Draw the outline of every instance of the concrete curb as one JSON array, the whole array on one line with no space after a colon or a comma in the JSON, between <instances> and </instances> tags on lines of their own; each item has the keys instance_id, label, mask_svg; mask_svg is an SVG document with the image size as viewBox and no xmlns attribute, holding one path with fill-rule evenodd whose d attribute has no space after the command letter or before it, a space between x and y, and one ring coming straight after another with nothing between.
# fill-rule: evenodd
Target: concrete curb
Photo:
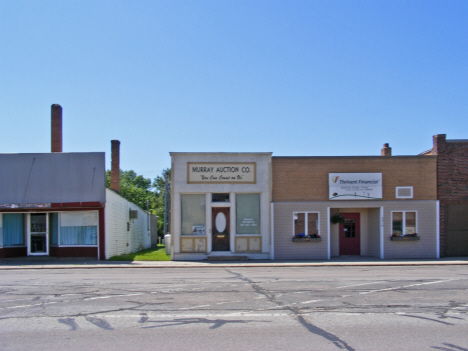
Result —
<instances>
[{"instance_id":1,"label":"concrete curb","mask_svg":"<svg viewBox=\"0 0 468 351\"><path fill-rule=\"evenodd\" d=\"M140 261L131 263L125 262L112 262L104 263L84 262L50 263L46 264L42 263L20 262L15 262L15 264L11 264L0 263L0 270L20 270L43 269L90 269L137 268L217 268L238 267L242 268L261 267L342 267L365 266L436 266L459 265L468 265L468 258L459 260L407 261L348 261L332 262L328 261L320 262L277 262L273 261L269 262L231 262L233 263L203 262L169 261L149 262Z\"/></svg>"}]
</instances>

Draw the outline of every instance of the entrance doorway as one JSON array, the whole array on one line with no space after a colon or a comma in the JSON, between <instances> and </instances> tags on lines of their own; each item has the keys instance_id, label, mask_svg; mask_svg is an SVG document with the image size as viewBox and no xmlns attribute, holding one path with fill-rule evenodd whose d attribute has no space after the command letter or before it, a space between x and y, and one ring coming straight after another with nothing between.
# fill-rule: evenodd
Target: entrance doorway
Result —
<instances>
[{"instance_id":1,"label":"entrance doorway","mask_svg":"<svg viewBox=\"0 0 468 351\"><path fill-rule=\"evenodd\" d=\"M229 233L230 227L230 208L222 207L213 207L212 210L212 251L230 251L230 237Z\"/></svg>"},{"instance_id":2,"label":"entrance doorway","mask_svg":"<svg viewBox=\"0 0 468 351\"><path fill-rule=\"evenodd\" d=\"M34 214L30 214L29 223L29 247L28 245L30 255L48 255L48 218L47 214L43 213Z\"/></svg>"},{"instance_id":3,"label":"entrance doorway","mask_svg":"<svg viewBox=\"0 0 468 351\"><path fill-rule=\"evenodd\" d=\"M339 248L340 255L360 255L360 213L342 213L345 219L344 223L339 224Z\"/></svg>"}]
</instances>

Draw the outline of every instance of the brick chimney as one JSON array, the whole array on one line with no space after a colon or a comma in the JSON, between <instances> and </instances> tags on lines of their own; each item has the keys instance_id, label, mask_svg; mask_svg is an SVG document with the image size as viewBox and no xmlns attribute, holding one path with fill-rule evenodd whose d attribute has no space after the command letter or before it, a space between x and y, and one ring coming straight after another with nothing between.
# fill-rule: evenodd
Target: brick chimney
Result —
<instances>
[{"instance_id":1,"label":"brick chimney","mask_svg":"<svg viewBox=\"0 0 468 351\"><path fill-rule=\"evenodd\" d=\"M111 184L110 188L115 191L118 192L120 191L120 141L118 140L111 140Z\"/></svg>"},{"instance_id":2,"label":"brick chimney","mask_svg":"<svg viewBox=\"0 0 468 351\"><path fill-rule=\"evenodd\" d=\"M388 143L386 143L383 146L382 150L381 148L381 156L391 156L392 154L391 150L392 150Z\"/></svg>"},{"instance_id":3,"label":"brick chimney","mask_svg":"<svg viewBox=\"0 0 468 351\"><path fill-rule=\"evenodd\" d=\"M51 152L62 152L62 107L58 104L52 104L51 107Z\"/></svg>"},{"instance_id":4,"label":"brick chimney","mask_svg":"<svg viewBox=\"0 0 468 351\"><path fill-rule=\"evenodd\" d=\"M433 136L433 145L432 154L435 155L439 155L440 152L446 142L446 134L438 134Z\"/></svg>"}]
</instances>

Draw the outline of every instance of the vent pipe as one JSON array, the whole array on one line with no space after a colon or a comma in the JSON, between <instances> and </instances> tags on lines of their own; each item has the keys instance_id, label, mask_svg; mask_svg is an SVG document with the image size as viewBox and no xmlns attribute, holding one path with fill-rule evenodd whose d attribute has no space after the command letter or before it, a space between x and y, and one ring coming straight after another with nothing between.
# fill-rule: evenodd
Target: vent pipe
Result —
<instances>
[{"instance_id":1,"label":"vent pipe","mask_svg":"<svg viewBox=\"0 0 468 351\"><path fill-rule=\"evenodd\" d=\"M111 140L111 184L110 188L115 191L118 192L120 191L120 141L118 140Z\"/></svg>"},{"instance_id":2,"label":"vent pipe","mask_svg":"<svg viewBox=\"0 0 468 351\"><path fill-rule=\"evenodd\" d=\"M58 104L52 104L51 107L51 152L62 152L62 107Z\"/></svg>"}]
</instances>

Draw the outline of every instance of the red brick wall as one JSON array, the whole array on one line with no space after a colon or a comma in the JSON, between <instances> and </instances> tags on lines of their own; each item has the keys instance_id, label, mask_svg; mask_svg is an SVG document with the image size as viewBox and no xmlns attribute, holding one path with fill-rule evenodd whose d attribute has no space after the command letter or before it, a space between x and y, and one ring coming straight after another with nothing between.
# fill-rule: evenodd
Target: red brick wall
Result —
<instances>
[{"instance_id":1,"label":"red brick wall","mask_svg":"<svg viewBox=\"0 0 468 351\"><path fill-rule=\"evenodd\" d=\"M437 155L437 184L438 198L440 201L440 220L441 256L445 256L445 223L446 209L447 205L463 205L468 204L468 141L446 140L446 134L440 134L433 137L433 154Z\"/></svg>"},{"instance_id":2,"label":"red brick wall","mask_svg":"<svg viewBox=\"0 0 468 351\"><path fill-rule=\"evenodd\" d=\"M62 107L56 103L51 106L51 152L62 152Z\"/></svg>"}]
</instances>

